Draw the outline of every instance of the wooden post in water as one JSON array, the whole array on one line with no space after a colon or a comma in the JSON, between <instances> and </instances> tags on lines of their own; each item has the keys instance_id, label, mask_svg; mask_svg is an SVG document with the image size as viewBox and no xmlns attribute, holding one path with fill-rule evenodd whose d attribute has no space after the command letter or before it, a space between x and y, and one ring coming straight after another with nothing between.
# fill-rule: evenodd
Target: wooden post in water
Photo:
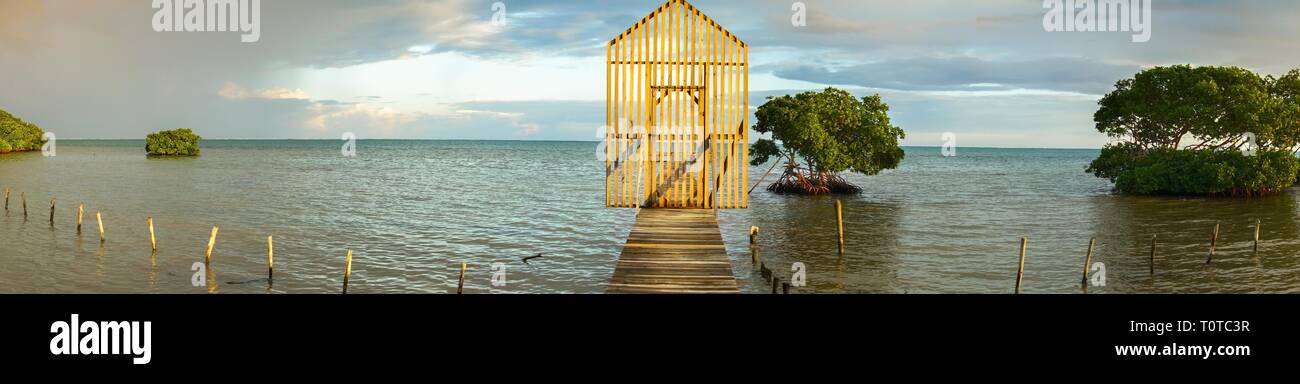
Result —
<instances>
[{"instance_id":1,"label":"wooden post in water","mask_svg":"<svg viewBox=\"0 0 1300 384\"><path fill-rule=\"evenodd\" d=\"M82 231L82 225L84 213L84 202L80 203L77 211L76 230L78 235L80 235Z\"/></svg>"},{"instance_id":2,"label":"wooden post in water","mask_svg":"<svg viewBox=\"0 0 1300 384\"><path fill-rule=\"evenodd\" d=\"M1149 260L1149 272L1151 276L1154 276L1154 260L1156 255L1157 239L1157 235L1153 235L1151 240L1151 244Z\"/></svg>"},{"instance_id":3,"label":"wooden post in water","mask_svg":"<svg viewBox=\"0 0 1300 384\"><path fill-rule=\"evenodd\" d=\"M22 192L21 194L20 192L23 211L23 214L25 220L28 216L26 200L25 196L25 192Z\"/></svg>"},{"instance_id":4,"label":"wooden post in water","mask_svg":"<svg viewBox=\"0 0 1300 384\"><path fill-rule=\"evenodd\" d=\"M1015 289L1015 293L1018 294L1020 293L1023 279L1027 247L1027 237L1022 237L1020 245L1019 261L1019 265L1016 280Z\"/></svg>"},{"instance_id":5,"label":"wooden post in water","mask_svg":"<svg viewBox=\"0 0 1300 384\"><path fill-rule=\"evenodd\" d=\"M1088 284L1088 276L1095 244L1095 237L1090 239L1086 254L1082 280L1082 285L1085 292L1086 292Z\"/></svg>"},{"instance_id":6,"label":"wooden post in water","mask_svg":"<svg viewBox=\"0 0 1300 384\"><path fill-rule=\"evenodd\" d=\"M751 226L750 233L751 257L753 264L759 264L760 262L759 251L757 245L757 238L759 231L759 227L755 226Z\"/></svg>"},{"instance_id":7,"label":"wooden post in water","mask_svg":"<svg viewBox=\"0 0 1300 384\"><path fill-rule=\"evenodd\" d=\"M215 244L215 240L217 236L219 229L217 225L214 225L210 235L210 239L207 246L205 254L205 264L209 264L210 262L212 252Z\"/></svg>"},{"instance_id":8,"label":"wooden post in water","mask_svg":"<svg viewBox=\"0 0 1300 384\"><path fill-rule=\"evenodd\" d=\"M837 199L836 203L837 213L838 232L839 238L839 251L842 255L844 252L844 231L842 211L842 201Z\"/></svg>"},{"instance_id":9,"label":"wooden post in water","mask_svg":"<svg viewBox=\"0 0 1300 384\"><path fill-rule=\"evenodd\" d=\"M1216 222L1212 237L1210 248L1209 256L1207 258L1206 265L1210 264L1216 252L1217 240L1219 236L1220 228L1220 224Z\"/></svg>"},{"instance_id":10,"label":"wooden post in water","mask_svg":"<svg viewBox=\"0 0 1300 384\"><path fill-rule=\"evenodd\" d=\"M56 198L52 197L50 201L50 212L49 221L52 228L54 224L54 218L56 202Z\"/></svg>"},{"instance_id":11,"label":"wooden post in water","mask_svg":"<svg viewBox=\"0 0 1300 384\"><path fill-rule=\"evenodd\" d=\"M771 285L771 294L777 294L780 282L780 279L774 276L770 279Z\"/></svg>"},{"instance_id":12,"label":"wooden post in water","mask_svg":"<svg viewBox=\"0 0 1300 384\"><path fill-rule=\"evenodd\" d=\"M348 286L350 278L352 262L352 250L349 249L347 252L345 268L345 272L343 286L343 294L347 293Z\"/></svg>"},{"instance_id":13,"label":"wooden post in water","mask_svg":"<svg viewBox=\"0 0 1300 384\"><path fill-rule=\"evenodd\" d=\"M457 290L457 294L462 294L463 292L464 281L465 273L467 269L467 263L462 261L459 274Z\"/></svg>"},{"instance_id":14,"label":"wooden post in water","mask_svg":"<svg viewBox=\"0 0 1300 384\"><path fill-rule=\"evenodd\" d=\"M10 192L10 188L6 187L4 193L4 209L7 213L9 209Z\"/></svg>"},{"instance_id":15,"label":"wooden post in water","mask_svg":"<svg viewBox=\"0 0 1300 384\"><path fill-rule=\"evenodd\" d=\"M782 294L789 294L790 287L790 283L786 282L783 282L782 285Z\"/></svg>"},{"instance_id":16,"label":"wooden post in water","mask_svg":"<svg viewBox=\"0 0 1300 384\"><path fill-rule=\"evenodd\" d=\"M267 236L268 252L268 259L267 257L268 265L268 281L271 282L273 281L273 237L270 235Z\"/></svg>"},{"instance_id":17,"label":"wooden post in water","mask_svg":"<svg viewBox=\"0 0 1300 384\"><path fill-rule=\"evenodd\" d=\"M151 247L151 251L156 253L157 248L156 243L155 231L154 229L153 220L151 216L147 217L147 221L150 239Z\"/></svg>"},{"instance_id":18,"label":"wooden post in water","mask_svg":"<svg viewBox=\"0 0 1300 384\"><path fill-rule=\"evenodd\" d=\"M1259 247L1260 231L1261 222L1258 218L1255 227L1254 242L1254 253L1258 254Z\"/></svg>"},{"instance_id":19,"label":"wooden post in water","mask_svg":"<svg viewBox=\"0 0 1300 384\"><path fill-rule=\"evenodd\" d=\"M102 220L101 212L97 210L96 216L98 227L100 242L102 245L106 240L104 226Z\"/></svg>"}]
</instances>

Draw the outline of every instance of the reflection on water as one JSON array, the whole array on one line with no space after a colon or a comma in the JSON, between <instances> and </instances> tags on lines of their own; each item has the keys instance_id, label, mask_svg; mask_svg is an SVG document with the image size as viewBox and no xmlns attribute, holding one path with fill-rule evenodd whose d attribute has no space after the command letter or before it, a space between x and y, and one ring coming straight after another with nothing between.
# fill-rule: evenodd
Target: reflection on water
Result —
<instances>
[{"instance_id":1,"label":"reflection on water","mask_svg":"<svg viewBox=\"0 0 1300 384\"><path fill-rule=\"evenodd\" d=\"M140 141L63 141L55 159L29 153L0 156L0 184L37 201L55 197L68 203L57 211L52 229L41 214L25 221L16 200L0 225L0 292L328 293L340 292L346 249L355 250L350 293L455 292L460 262L467 262L466 292L603 292L635 211L603 209L603 164L595 161L595 143L428 141L361 141L356 158L342 158L336 141L206 141L203 157L192 159L147 159ZM874 177L849 176L865 193L844 197L846 253L838 253L834 197L781 197L756 188L748 210L722 211L720 221L736 273L748 293L771 290L749 259L748 229L760 226L759 246L763 262L787 282L794 262L805 263L809 285L797 291L825 293L1012 293L1020 238L1029 237L1024 292L1078 293L1089 238L1098 239L1093 261L1106 263L1107 286L1089 288L1089 293L1300 292L1300 229L1296 222L1296 193L1250 200L1115 196L1107 182L1082 172L1098 151L965 149L956 158L942 158L937 148L910 148L902 167ZM212 224L222 226L204 287L192 285L191 263L201 262ZM101 246L94 220L77 235L74 202L86 202L86 213L102 211L108 238ZM276 236L275 282L266 281L265 236ZM1210 234L1216 221L1222 226L1215 259L1207 266ZM154 217L159 250L151 253L144 217ZM507 287L490 285L493 263L503 264ZM1154 277L1148 272L1150 236L1159 236ZM1262 222L1260 252L1253 252L1254 220ZM751 168L751 182L758 182L766 166Z\"/></svg>"}]
</instances>

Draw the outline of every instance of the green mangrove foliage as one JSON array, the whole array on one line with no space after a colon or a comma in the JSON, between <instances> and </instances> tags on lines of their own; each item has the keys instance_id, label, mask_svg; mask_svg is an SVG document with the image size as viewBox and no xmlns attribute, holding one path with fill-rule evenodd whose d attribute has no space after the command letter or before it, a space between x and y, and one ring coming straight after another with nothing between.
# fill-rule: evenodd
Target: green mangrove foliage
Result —
<instances>
[{"instance_id":1,"label":"green mangrove foliage","mask_svg":"<svg viewBox=\"0 0 1300 384\"><path fill-rule=\"evenodd\" d=\"M202 138L187 128L182 128L173 130L156 132L148 135L146 141L146 150L149 156L197 156L200 152L199 142Z\"/></svg>"},{"instance_id":2,"label":"green mangrove foliage","mask_svg":"<svg viewBox=\"0 0 1300 384\"><path fill-rule=\"evenodd\" d=\"M26 122L19 118L12 115L4 110L0 110L0 153L3 153L40 150L45 142L43 130L34 124Z\"/></svg>"},{"instance_id":3,"label":"green mangrove foliage","mask_svg":"<svg viewBox=\"0 0 1300 384\"><path fill-rule=\"evenodd\" d=\"M753 129L762 134L771 133L771 139L760 139L751 146L752 165L761 165L774 158L785 158L784 174L767 189L777 193L815 194L838 193L858 193L862 189L847 182L838 173L848 171L869 175L875 175L886 169L896 168L905 156L898 143L906 135L901 128L891 125L888 113L889 107L878 94L859 99L846 91L834 88L828 88L820 92L805 92L792 96L771 97L756 110L757 121Z\"/></svg>"},{"instance_id":4,"label":"green mangrove foliage","mask_svg":"<svg viewBox=\"0 0 1300 384\"><path fill-rule=\"evenodd\" d=\"M1086 170L1092 174L1113 181L1119 192L1138 194L1214 195L1248 196L1278 193L1295 184L1300 162L1295 156L1300 140L1300 69L1279 77L1262 77L1251 71L1235 67L1196 67L1181 65L1146 69L1132 78L1117 82L1116 89L1102 98L1094 118L1097 130L1113 138Z\"/></svg>"}]
</instances>

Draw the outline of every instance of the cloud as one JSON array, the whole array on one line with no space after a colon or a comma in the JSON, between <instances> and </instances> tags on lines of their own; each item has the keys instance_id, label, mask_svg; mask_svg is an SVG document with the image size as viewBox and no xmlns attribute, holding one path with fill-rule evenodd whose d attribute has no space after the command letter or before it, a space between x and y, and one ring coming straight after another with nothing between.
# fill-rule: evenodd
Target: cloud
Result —
<instances>
[{"instance_id":1,"label":"cloud","mask_svg":"<svg viewBox=\"0 0 1300 384\"><path fill-rule=\"evenodd\" d=\"M227 99L243 99L250 98L273 99L309 99L307 94L303 89L273 88L253 90L245 88L233 83L226 83L217 94Z\"/></svg>"},{"instance_id":2,"label":"cloud","mask_svg":"<svg viewBox=\"0 0 1300 384\"><path fill-rule=\"evenodd\" d=\"M779 77L825 84L852 85L866 87L905 90L968 90L972 88L1012 90L1017 89L1034 89L1095 94L1103 94L1112 89L1115 81L1132 76L1142 69L1138 66L1106 63L1084 58L1050 58L1027 60L990 60L973 57L952 57L948 58L909 58L889 59L876 62L841 66L801 64L771 66L773 72Z\"/></svg>"}]
</instances>

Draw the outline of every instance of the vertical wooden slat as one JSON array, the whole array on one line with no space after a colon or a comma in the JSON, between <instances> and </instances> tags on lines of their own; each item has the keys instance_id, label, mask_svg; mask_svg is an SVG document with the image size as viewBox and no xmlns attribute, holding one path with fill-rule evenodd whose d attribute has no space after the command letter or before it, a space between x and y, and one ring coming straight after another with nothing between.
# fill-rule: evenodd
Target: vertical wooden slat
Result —
<instances>
[{"instance_id":1,"label":"vertical wooden slat","mask_svg":"<svg viewBox=\"0 0 1300 384\"><path fill-rule=\"evenodd\" d=\"M628 148L627 131L623 128L628 110L626 106L628 101L626 95L628 88L626 83L628 64L628 37L632 36L629 29L617 43L618 58L623 63L616 65L617 74L617 99L615 104L618 109L615 115L615 126L619 136L618 143L620 168L618 178L619 207L627 207L627 171L629 158L626 154Z\"/></svg>"},{"instance_id":2,"label":"vertical wooden slat","mask_svg":"<svg viewBox=\"0 0 1300 384\"><path fill-rule=\"evenodd\" d=\"M672 164L673 187L676 191L677 207L686 207L686 179L681 177L686 163L686 108L691 101L685 98L689 91L685 88L691 83L686 80L686 71L688 59L686 52L690 47L685 37L691 32L685 4L681 4L677 13L677 28L679 32L677 36L677 85L682 88L677 92L677 125L673 132L675 136L672 145L676 160Z\"/></svg>"},{"instance_id":3,"label":"vertical wooden slat","mask_svg":"<svg viewBox=\"0 0 1300 384\"><path fill-rule=\"evenodd\" d=\"M677 124L675 92L666 89L663 95L667 117L665 126L661 132L664 136L665 150L660 152L664 155L663 167L664 171L663 180L665 207L674 207L675 191L671 183L673 155L671 139L672 129ZM678 8L676 3L670 3L666 24L669 30L666 41L665 62L675 63L678 46L677 37L679 33L679 27L677 18ZM667 72L666 86L674 86L677 78L677 64L669 64L665 68Z\"/></svg>"},{"instance_id":4,"label":"vertical wooden slat","mask_svg":"<svg viewBox=\"0 0 1300 384\"><path fill-rule=\"evenodd\" d=\"M607 208L611 206L610 189L610 182L611 168L610 154L611 136L613 133L611 114L611 99L612 93L611 89L612 49L613 44L612 42L607 46L606 55L607 66L606 69L606 124L603 131L605 136L604 140L605 146L606 171L605 180L605 205Z\"/></svg>"},{"instance_id":5,"label":"vertical wooden slat","mask_svg":"<svg viewBox=\"0 0 1300 384\"><path fill-rule=\"evenodd\" d=\"M739 164L742 170L743 180L741 187L744 188L742 200L742 208L748 208L748 197L749 175L748 171L749 161L749 141L748 137L749 125L748 121L749 113L749 47L746 43L744 46L744 64L743 68L744 74L744 88L742 96L744 100L743 118L743 122L741 130L742 136L743 155Z\"/></svg>"},{"instance_id":6,"label":"vertical wooden slat","mask_svg":"<svg viewBox=\"0 0 1300 384\"><path fill-rule=\"evenodd\" d=\"M721 112L723 117L718 130L722 138L722 144L719 151L723 157L723 161L719 164L725 168L720 170L720 208L729 208L729 188L727 184L730 168L730 158L728 150L730 146L729 134L730 128L730 109L732 104L730 90L730 58L729 33L724 33L721 40L721 59L723 64L721 68L723 72L721 88L723 95Z\"/></svg>"},{"instance_id":7,"label":"vertical wooden slat","mask_svg":"<svg viewBox=\"0 0 1300 384\"><path fill-rule=\"evenodd\" d=\"M741 60L740 53L740 40L733 35L732 47L733 51L732 69L733 79L732 124L728 127L731 131L731 145L729 154L732 158L730 171L731 177L731 189L729 193L731 197L730 209L740 207L739 199L741 196L739 184L741 180L740 170L742 161L739 157L739 143L740 135L739 128L742 117L740 107L742 103L740 99L741 79L740 66Z\"/></svg>"},{"instance_id":8,"label":"vertical wooden slat","mask_svg":"<svg viewBox=\"0 0 1300 384\"><path fill-rule=\"evenodd\" d=\"M687 141L689 159L695 160L697 155L696 118L697 112L700 108L700 97L694 87L698 87L700 83L698 76L699 62L698 52L699 47L698 38L700 18L698 13L692 9L691 17L690 52L691 61L690 78L690 84L693 88L690 92L691 98L690 119L689 139ZM690 199L689 206L698 206L696 177L688 174L689 191ZM691 169L695 169L694 164Z\"/></svg>"}]
</instances>

